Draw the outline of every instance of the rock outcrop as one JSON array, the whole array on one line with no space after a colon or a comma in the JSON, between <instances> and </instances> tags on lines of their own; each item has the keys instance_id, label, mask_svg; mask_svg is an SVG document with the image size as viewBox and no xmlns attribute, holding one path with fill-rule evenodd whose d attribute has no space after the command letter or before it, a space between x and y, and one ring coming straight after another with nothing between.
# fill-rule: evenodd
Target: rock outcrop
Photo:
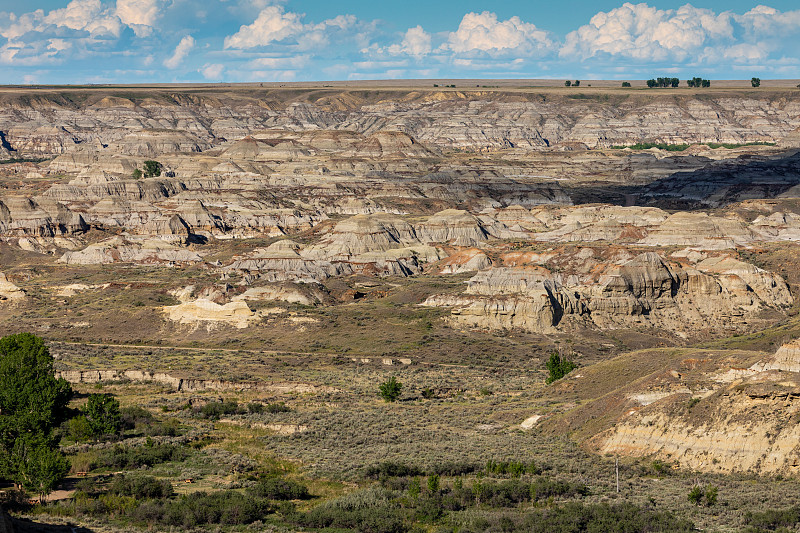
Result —
<instances>
[{"instance_id":1,"label":"rock outcrop","mask_svg":"<svg viewBox=\"0 0 800 533\"><path fill-rule=\"evenodd\" d=\"M705 472L742 472L793 475L800 471L800 426L795 422L798 414L797 400L800 396L800 349L795 341L780 348L775 356L743 373L735 369L717 376L697 377L703 384L703 391L694 385L695 393L685 387L655 397L644 406L628 410L614 426L591 440L599 452L637 456L650 456L676 463L683 467ZM697 399L690 406L689 401L693 396Z\"/></svg>"},{"instance_id":2,"label":"rock outcrop","mask_svg":"<svg viewBox=\"0 0 800 533\"><path fill-rule=\"evenodd\" d=\"M595 277L568 276L558 275L541 266L494 267L480 271L468 281L466 290L462 295L430 296L423 305L452 308L452 319L458 323L490 329L508 329L519 328L534 332L550 332L557 328L585 325L602 329L641 327L671 329L683 335L710 329L723 330L757 318L762 309L787 309L795 301L782 277L726 256L708 258L692 266L668 262L656 253L647 252L619 265L607 264L602 268L595 267Z\"/></svg>"},{"instance_id":3,"label":"rock outcrop","mask_svg":"<svg viewBox=\"0 0 800 533\"><path fill-rule=\"evenodd\" d=\"M239 329L243 329L249 326L252 321L259 317L247 305L244 301L240 300L221 305L207 299L199 299L194 301L182 303L175 306L168 306L164 308L165 315L172 321L184 324L196 325L201 324L209 326L215 324L221 324L230 325Z\"/></svg>"},{"instance_id":4,"label":"rock outcrop","mask_svg":"<svg viewBox=\"0 0 800 533\"><path fill-rule=\"evenodd\" d=\"M21 300L25 298L25 292L9 281L4 273L0 273L0 302L11 302Z\"/></svg>"}]
</instances>

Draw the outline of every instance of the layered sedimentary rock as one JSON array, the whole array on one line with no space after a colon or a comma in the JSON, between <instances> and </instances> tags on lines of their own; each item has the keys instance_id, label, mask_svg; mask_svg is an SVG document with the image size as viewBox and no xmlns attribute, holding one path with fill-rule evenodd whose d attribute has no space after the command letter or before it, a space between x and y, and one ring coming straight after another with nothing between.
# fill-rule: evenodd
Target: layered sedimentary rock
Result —
<instances>
[{"instance_id":1,"label":"layered sedimentary rock","mask_svg":"<svg viewBox=\"0 0 800 533\"><path fill-rule=\"evenodd\" d=\"M25 293L17 286L9 281L4 273L0 273L0 302L11 302L21 300L25 298Z\"/></svg>"},{"instance_id":2,"label":"layered sedimentary rock","mask_svg":"<svg viewBox=\"0 0 800 533\"><path fill-rule=\"evenodd\" d=\"M422 155L406 138L396 139L402 131L425 143L440 147L482 150L505 148L535 149L561 145L565 147L584 146L591 147L632 144L635 139L669 143L777 141L792 134L798 127L798 102L765 93L757 96L716 93L700 100L689 94L677 96L627 95L623 98L593 98L575 99L532 92L416 90L389 100L377 91L333 91L321 96L310 91L272 90L258 95L246 94L235 96L218 91L182 94L169 90L136 98L89 93L82 105L56 92L44 93L34 101L24 102L9 94L0 104L0 127L10 148L22 154L60 154L85 145L113 147L142 155L158 148L161 152L188 151L276 127L297 130L342 129L372 134L367 143L357 146L362 152L377 155L412 153ZM278 150L295 152L288 140Z\"/></svg>"},{"instance_id":3,"label":"layered sedimentary rock","mask_svg":"<svg viewBox=\"0 0 800 533\"><path fill-rule=\"evenodd\" d=\"M434 296L427 299L424 305L451 307L454 321L468 325L492 329L520 328L535 332L548 332L576 325L587 325L603 329L642 327L668 328L684 335L701 330L734 328L738 317L755 318L762 309L785 309L791 306L794 300L784 280L779 276L729 257L708 258L693 265L670 263L656 253L648 252L619 265L607 264L594 269L594 275L565 277L540 266L494 267L481 271L468 281L466 290L462 295ZM552 257L544 263L552 268L558 264Z\"/></svg>"},{"instance_id":4,"label":"layered sedimentary rock","mask_svg":"<svg viewBox=\"0 0 800 533\"><path fill-rule=\"evenodd\" d=\"M182 303L175 306L164 307L164 313L170 320L184 324L195 325L200 324L209 325L220 324L231 325L239 329L245 328L258 316L250 310L246 303L240 300L221 305L206 299L198 299L198 300Z\"/></svg>"},{"instance_id":5,"label":"layered sedimentary rock","mask_svg":"<svg viewBox=\"0 0 800 533\"><path fill-rule=\"evenodd\" d=\"M755 472L763 474L796 474L800 469L800 449L797 445L800 434L800 426L792 422L798 415L797 400L800 396L800 350L796 341L780 348L774 356L748 369L734 369L716 376L696 377L703 385L689 383L695 392L688 389L673 378L672 390L656 396L643 407L632 406L612 428L591 440L601 453L649 456L676 463L683 467L706 472ZM689 406L689 398L698 398Z\"/></svg>"}]
</instances>

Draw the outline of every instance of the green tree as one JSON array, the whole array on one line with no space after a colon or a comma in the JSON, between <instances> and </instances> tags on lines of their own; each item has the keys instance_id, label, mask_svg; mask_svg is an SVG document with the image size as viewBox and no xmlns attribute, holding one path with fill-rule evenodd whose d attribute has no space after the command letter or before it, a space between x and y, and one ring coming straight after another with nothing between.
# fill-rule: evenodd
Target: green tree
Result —
<instances>
[{"instance_id":1,"label":"green tree","mask_svg":"<svg viewBox=\"0 0 800 533\"><path fill-rule=\"evenodd\" d=\"M70 466L63 453L56 447L52 447L46 440L28 436L24 436L16 441L13 453L19 462L17 482L26 490L39 496L39 501L43 502L46 495L52 492L61 480L65 478Z\"/></svg>"},{"instance_id":2,"label":"green tree","mask_svg":"<svg viewBox=\"0 0 800 533\"><path fill-rule=\"evenodd\" d=\"M85 416L81 415L70 419L67 423L67 432L70 438L77 442L86 441L92 437L92 430L88 420Z\"/></svg>"},{"instance_id":3,"label":"green tree","mask_svg":"<svg viewBox=\"0 0 800 533\"><path fill-rule=\"evenodd\" d=\"M144 177L147 178L153 177L157 177L161 175L162 167L161 163L152 160L144 161Z\"/></svg>"},{"instance_id":4,"label":"green tree","mask_svg":"<svg viewBox=\"0 0 800 533\"><path fill-rule=\"evenodd\" d=\"M580 80L576 80L573 82L573 86L577 87L580 86Z\"/></svg>"},{"instance_id":5,"label":"green tree","mask_svg":"<svg viewBox=\"0 0 800 533\"><path fill-rule=\"evenodd\" d=\"M137 168L132 172L132 177L137 180L142 178L143 174L141 170Z\"/></svg>"},{"instance_id":6,"label":"green tree","mask_svg":"<svg viewBox=\"0 0 800 533\"><path fill-rule=\"evenodd\" d=\"M621 85L623 88L627 88L631 87L631 83L626 81L624 83L623 81Z\"/></svg>"},{"instance_id":7,"label":"green tree","mask_svg":"<svg viewBox=\"0 0 800 533\"><path fill-rule=\"evenodd\" d=\"M552 352L550 358L546 363L546 367L549 373L549 375L546 380L547 385L555 381L562 378L577 367L577 365L566 357L562 358L558 352Z\"/></svg>"},{"instance_id":8,"label":"green tree","mask_svg":"<svg viewBox=\"0 0 800 533\"><path fill-rule=\"evenodd\" d=\"M571 80L566 80L564 83L564 84L566 87L570 87L572 84Z\"/></svg>"},{"instance_id":9,"label":"green tree","mask_svg":"<svg viewBox=\"0 0 800 533\"><path fill-rule=\"evenodd\" d=\"M692 503L699 506L702 502L703 497L704 493L703 489L699 486L694 486L691 490L688 495L688 500Z\"/></svg>"},{"instance_id":10,"label":"green tree","mask_svg":"<svg viewBox=\"0 0 800 533\"><path fill-rule=\"evenodd\" d=\"M436 474L431 474L427 480L427 488L430 493L437 493L440 488L440 476Z\"/></svg>"},{"instance_id":11,"label":"green tree","mask_svg":"<svg viewBox=\"0 0 800 533\"><path fill-rule=\"evenodd\" d=\"M751 84L753 88L757 88L760 87L761 82L760 78L756 77L752 77L754 78L751 78Z\"/></svg>"},{"instance_id":12,"label":"green tree","mask_svg":"<svg viewBox=\"0 0 800 533\"><path fill-rule=\"evenodd\" d=\"M52 431L66 419L68 402L72 394L71 386L64 380L54 378L53 360L43 340L29 333L23 333L0 338L0 478L8 479L42 496L50 491L66 472L63 466L66 462L58 448L59 437Z\"/></svg>"},{"instance_id":13,"label":"green tree","mask_svg":"<svg viewBox=\"0 0 800 533\"><path fill-rule=\"evenodd\" d=\"M379 386L379 395L387 402L395 402L400 397L402 388L403 385L393 376L391 378Z\"/></svg>"},{"instance_id":14,"label":"green tree","mask_svg":"<svg viewBox=\"0 0 800 533\"><path fill-rule=\"evenodd\" d=\"M656 87L658 83L657 82L655 79L650 79L646 81L648 88L652 88Z\"/></svg>"},{"instance_id":15,"label":"green tree","mask_svg":"<svg viewBox=\"0 0 800 533\"><path fill-rule=\"evenodd\" d=\"M86 405L84 409L85 415L91 429L92 435L96 437L104 435L108 435L116 433L120 431L122 426L119 402L112 394L90 394Z\"/></svg>"},{"instance_id":16,"label":"green tree","mask_svg":"<svg viewBox=\"0 0 800 533\"><path fill-rule=\"evenodd\" d=\"M688 500L692 503L698 506L703 505L710 507L716 504L718 500L718 488L712 485L708 485L704 490L701 486L697 485L692 488L692 489L688 495Z\"/></svg>"},{"instance_id":17,"label":"green tree","mask_svg":"<svg viewBox=\"0 0 800 533\"><path fill-rule=\"evenodd\" d=\"M704 499L704 503L708 508L716 504L718 499L718 488L714 486L710 485L705 490Z\"/></svg>"}]
</instances>

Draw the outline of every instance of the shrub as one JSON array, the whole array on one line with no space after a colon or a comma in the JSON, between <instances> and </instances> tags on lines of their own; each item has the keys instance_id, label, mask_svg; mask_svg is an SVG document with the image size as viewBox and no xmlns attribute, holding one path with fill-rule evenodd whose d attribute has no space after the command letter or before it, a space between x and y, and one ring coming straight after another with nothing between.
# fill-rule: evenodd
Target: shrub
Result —
<instances>
[{"instance_id":1,"label":"shrub","mask_svg":"<svg viewBox=\"0 0 800 533\"><path fill-rule=\"evenodd\" d=\"M513 477L519 477L523 474L537 474L541 472L533 462L527 464L516 461L504 461L500 462L492 460L488 460L485 471L489 474L502 475L510 475Z\"/></svg>"},{"instance_id":2,"label":"shrub","mask_svg":"<svg viewBox=\"0 0 800 533\"><path fill-rule=\"evenodd\" d=\"M387 402L395 402L400 397L402 388L403 385L393 376L391 378L379 386L379 395Z\"/></svg>"},{"instance_id":3,"label":"shrub","mask_svg":"<svg viewBox=\"0 0 800 533\"><path fill-rule=\"evenodd\" d=\"M248 491L253 495L259 498L282 501L304 499L308 499L311 497L306 486L293 481L275 477L263 479Z\"/></svg>"},{"instance_id":4,"label":"shrub","mask_svg":"<svg viewBox=\"0 0 800 533\"><path fill-rule=\"evenodd\" d=\"M138 500L151 499L167 499L172 497L175 493L171 483L167 480L162 480L149 476L126 476L122 474L115 475L109 487L109 493L131 496Z\"/></svg>"},{"instance_id":5,"label":"shrub","mask_svg":"<svg viewBox=\"0 0 800 533\"><path fill-rule=\"evenodd\" d=\"M110 449L103 450L96 460L97 467L117 469L133 469L167 462L182 461L187 458L189 454L185 447L168 444L159 444L148 447L133 447L118 445Z\"/></svg>"},{"instance_id":6,"label":"shrub","mask_svg":"<svg viewBox=\"0 0 800 533\"><path fill-rule=\"evenodd\" d=\"M375 487L361 491L355 492L321 504L306 514L298 517L300 524L307 527L352 529L367 533L403 533L409 530L406 514L391 497L391 493L380 487Z\"/></svg>"},{"instance_id":7,"label":"shrub","mask_svg":"<svg viewBox=\"0 0 800 533\"><path fill-rule=\"evenodd\" d=\"M247 408L248 408L248 412L252 414L259 414L264 412L264 406L262 403L256 402L250 402L252 403L248 403Z\"/></svg>"},{"instance_id":8,"label":"shrub","mask_svg":"<svg viewBox=\"0 0 800 533\"><path fill-rule=\"evenodd\" d=\"M147 410L139 406L124 407L120 411L120 416L122 428L128 430L132 430L137 428L137 426L142 426L151 424L154 418L152 414Z\"/></svg>"},{"instance_id":9,"label":"shrub","mask_svg":"<svg viewBox=\"0 0 800 533\"><path fill-rule=\"evenodd\" d=\"M624 83L623 81L621 85L623 88L627 88L631 87L631 83L626 81Z\"/></svg>"},{"instance_id":10,"label":"shrub","mask_svg":"<svg viewBox=\"0 0 800 533\"><path fill-rule=\"evenodd\" d=\"M675 517L672 513L647 510L628 503L615 505L603 504L586 505L580 502L572 502L565 505L533 510L525 514L521 520L517 520L513 515L501 515L496 518L498 524L490 524L487 519L478 529L496 531L524 531L533 533L590 532L619 533L636 532L662 532L681 533L694 531L694 526L690 521ZM506 524L500 525L503 520Z\"/></svg>"},{"instance_id":11,"label":"shrub","mask_svg":"<svg viewBox=\"0 0 800 533\"><path fill-rule=\"evenodd\" d=\"M266 412L272 414L289 412L292 410L283 402L276 403L271 403L266 406Z\"/></svg>"},{"instance_id":12,"label":"shrub","mask_svg":"<svg viewBox=\"0 0 800 533\"><path fill-rule=\"evenodd\" d=\"M406 477L423 475L424 473L418 468L404 463L387 461L367 467L364 476L371 479L383 480L392 477Z\"/></svg>"},{"instance_id":13,"label":"shrub","mask_svg":"<svg viewBox=\"0 0 800 533\"><path fill-rule=\"evenodd\" d=\"M161 163L152 160L148 160L143 162L144 168L144 174L144 178L157 177L161 175L162 167Z\"/></svg>"},{"instance_id":14,"label":"shrub","mask_svg":"<svg viewBox=\"0 0 800 533\"><path fill-rule=\"evenodd\" d=\"M210 402L195 410L195 413L204 418L212 420L217 420L224 415L230 415L243 413L237 401L227 401L223 400L222 402Z\"/></svg>"},{"instance_id":15,"label":"shrub","mask_svg":"<svg viewBox=\"0 0 800 533\"><path fill-rule=\"evenodd\" d=\"M449 476L449 477L472 473L479 470L479 466L472 462L465 461L463 462L446 462L437 464L427 470L427 474L437 474L441 476Z\"/></svg>"},{"instance_id":16,"label":"shrub","mask_svg":"<svg viewBox=\"0 0 800 533\"><path fill-rule=\"evenodd\" d=\"M550 384L557 380L562 378L577 367L576 364L565 357L561 357L558 352L552 352L550 358L545 364L549 374L546 380L546 384Z\"/></svg>"},{"instance_id":17,"label":"shrub","mask_svg":"<svg viewBox=\"0 0 800 533\"><path fill-rule=\"evenodd\" d=\"M788 530L795 529L800 523L800 505L792 508L777 510L772 509L759 512L747 512L744 518L744 522L749 526L747 531L758 533L769 531L777 531L781 528Z\"/></svg>"},{"instance_id":18,"label":"shrub","mask_svg":"<svg viewBox=\"0 0 800 533\"><path fill-rule=\"evenodd\" d=\"M760 78L756 77L752 77L754 78L751 78L751 85L753 88L757 88L760 87L761 82Z\"/></svg>"}]
</instances>

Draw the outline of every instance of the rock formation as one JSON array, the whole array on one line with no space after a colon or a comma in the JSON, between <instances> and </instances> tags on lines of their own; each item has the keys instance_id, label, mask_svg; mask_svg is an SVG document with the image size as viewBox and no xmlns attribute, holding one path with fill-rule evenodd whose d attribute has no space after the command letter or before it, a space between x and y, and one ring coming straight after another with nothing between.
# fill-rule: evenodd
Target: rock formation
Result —
<instances>
[{"instance_id":1,"label":"rock formation","mask_svg":"<svg viewBox=\"0 0 800 533\"><path fill-rule=\"evenodd\" d=\"M800 433L800 426L792 422L797 416L796 401L800 394L800 349L795 341L781 347L773 357L743 373L735 369L725 373L699 379L703 385L689 383L695 391L675 385L672 391L658 395L641 407L629 410L614 427L597 436L593 442L601 453L656 457L695 470L709 472L750 472L793 475L800 469L800 448L797 444ZM700 399L687 407L691 397Z\"/></svg>"},{"instance_id":2,"label":"rock formation","mask_svg":"<svg viewBox=\"0 0 800 533\"><path fill-rule=\"evenodd\" d=\"M724 256L709 258L692 265L670 263L656 253L647 252L619 265L609 264L594 268L595 277L561 276L541 266L492 267L479 272L467 282L467 289L462 295L430 296L423 305L452 307L455 322L491 329L507 329L520 328L534 332L552 332L557 327L584 325L605 329L638 327L667 328L686 336L700 330L735 328L736 318L746 316L753 320L764 308L787 309L794 301L788 287L781 277L740 261ZM548 267L557 264L552 259L544 262Z\"/></svg>"},{"instance_id":3,"label":"rock formation","mask_svg":"<svg viewBox=\"0 0 800 533\"><path fill-rule=\"evenodd\" d=\"M4 273L0 273L0 302L5 302L25 299L25 293L18 287L9 281Z\"/></svg>"}]
</instances>

